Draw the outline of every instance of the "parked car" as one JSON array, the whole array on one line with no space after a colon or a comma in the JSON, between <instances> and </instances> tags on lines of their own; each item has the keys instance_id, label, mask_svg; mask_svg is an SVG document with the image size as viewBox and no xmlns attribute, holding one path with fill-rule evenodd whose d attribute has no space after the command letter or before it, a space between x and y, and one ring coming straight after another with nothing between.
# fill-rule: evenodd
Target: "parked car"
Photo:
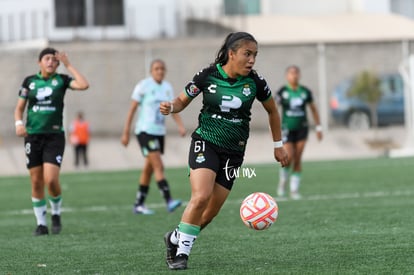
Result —
<instances>
[{"instance_id":1,"label":"parked car","mask_svg":"<svg viewBox=\"0 0 414 275\"><path fill-rule=\"evenodd\" d=\"M355 78L342 81L335 89L332 95L330 104L332 117L338 123L346 126L352 129L369 129L372 125L372 121L370 112L367 103L362 101L358 97L349 97L349 91ZM404 84L402 78L399 74L388 74L386 75L380 75L382 97L377 107L378 117L378 123L380 126L394 124L400 124L404 123Z\"/></svg>"}]
</instances>

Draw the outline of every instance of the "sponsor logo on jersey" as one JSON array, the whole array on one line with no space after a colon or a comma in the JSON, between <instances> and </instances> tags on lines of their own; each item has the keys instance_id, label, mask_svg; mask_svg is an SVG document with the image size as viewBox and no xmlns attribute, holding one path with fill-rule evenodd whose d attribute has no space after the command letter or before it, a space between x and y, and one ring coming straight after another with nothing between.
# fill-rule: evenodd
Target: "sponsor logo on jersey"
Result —
<instances>
[{"instance_id":1,"label":"sponsor logo on jersey","mask_svg":"<svg viewBox=\"0 0 414 275\"><path fill-rule=\"evenodd\" d=\"M198 163L202 163L206 160L203 154L204 153L199 153L196 158L196 162Z\"/></svg>"},{"instance_id":2,"label":"sponsor logo on jersey","mask_svg":"<svg viewBox=\"0 0 414 275\"><path fill-rule=\"evenodd\" d=\"M243 92L242 90L243 95L248 96L252 93L251 92L249 84L245 84L243 88Z\"/></svg>"},{"instance_id":3,"label":"sponsor logo on jersey","mask_svg":"<svg viewBox=\"0 0 414 275\"><path fill-rule=\"evenodd\" d=\"M32 82L29 84L29 88L30 90L34 90L35 88L35 82Z\"/></svg>"},{"instance_id":4,"label":"sponsor logo on jersey","mask_svg":"<svg viewBox=\"0 0 414 275\"><path fill-rule=\"evenodd\" d=\"M194 97L198 95L200 91L200 89L192 82L187 89L187 94Z\"/></svg>"},{"instance_id":5,"label":"sponsor logo on jersey","mask_svg":"<svg viewBox=\"0 0 414 275\"><path fill-rule=\"evenodd\" d=\"M41 101L46 99L46 97L50 97L48 96L52 95L53 91L50 87L46 87L42 88L39 88L37 91L37 92L36 96L37 100Z\"/></svg>"},{"instance_id":6,"label":"sponsor logo on jersey","mask_svg":"<svg viewBox=\"0 0 414 275\"><path fill-rule=\"evenodd\" d=\"M208 90L209 92L215 94L213 93L217 93L216 92L217 85L216 84L210 84L210 87L209 85Z\"/></svg>"},{"instance_id":7,"label":"sponsor logo on jersey","mask_svg":"<svg viewBox=\"0 0 414 275\"><path fill-rule=\"evenodd\" d=\"M41 106L35 105L32 107L32 111L34 112L43 111L49 111L53 112L56 111L56 107L50 106Z\"/></svg>"}]
</instances>

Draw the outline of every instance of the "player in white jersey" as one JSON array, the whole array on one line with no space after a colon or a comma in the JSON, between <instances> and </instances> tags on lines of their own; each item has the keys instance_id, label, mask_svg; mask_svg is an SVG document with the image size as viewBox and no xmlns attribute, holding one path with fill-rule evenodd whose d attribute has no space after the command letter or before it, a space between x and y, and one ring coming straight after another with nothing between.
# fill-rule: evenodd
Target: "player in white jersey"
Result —
<instances>
[{"instance_id":1,"label":"player in white jersey","mask_svg":"<svg viewBox=\"0 0 414 275\"><path fill-rule=\"evenodd\" d=\"M134 89L131 99L131 103L121 139L121 143L125 146L129 144L130 131L130 127L138 106L140 107L138 113L134 132L137 138L143 154L145 158L145 163L139 181L139 185L133 210L137 214L153 214L153 211L145 206L145 200L148 193L150 181L153 173L160 189L167 204L167 210L171 212L181 205L181 201L172 199L170 192L169 185L164 174L164 168L161 156L164 150L164 137L166 133L165 118L159 111L160 102L172 100L174 96L172 87L170 83L164 80L166 69L165 63L161 60L157 59L151 63L151 76L139 82ZM186 132L179 114L172 116L177 124L180 135L184 136Z\"/></svg>"}]
</instances>

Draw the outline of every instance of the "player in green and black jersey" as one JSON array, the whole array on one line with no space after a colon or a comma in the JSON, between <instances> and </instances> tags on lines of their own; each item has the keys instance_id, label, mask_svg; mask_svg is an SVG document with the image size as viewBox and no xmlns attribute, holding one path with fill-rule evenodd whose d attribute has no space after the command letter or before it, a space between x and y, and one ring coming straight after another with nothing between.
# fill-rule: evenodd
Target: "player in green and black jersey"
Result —
<instances>
[{"instance_id":1,"label":"player in green and black jersey","mask_svg":"<svg viewBox=\"0 0 414 275\"><path fill-rule=\"evenodd\" d=\"M59 173L64 151L65 141L62 119L65 93L68 88L75 90L86 90L89 85L87 81L71 64L66 54L62 52L58 52L52 48L46 48L40 52L38 62L40 69L39 73L25 78L19 91L19 98L14 112L16 131L16 135L24 138L26 157L26 164L30 174L32 187L32 203L37 222L37 227L34 233L35 236L48 234L48 229L46 221L46 202L44 187L47 185L52 215L52 233L57 234L61 231L61 221L60 216L62 199L59 181ZM73 77L63 74L55 73L61 61ZM23 115L27 105L26 123L23 122Z\"/></svg>"},{"instance_id":2,"label":"player in green and black jersey","mask_svg":"<svg viewBox=\"0 0 414 275\"><path fill-rule=\"evenodd\" d=\"M182 111L197 95L202 94L203 98L203 105L198 118L199 125L192 135L189 157L190 177L192 194L177 229L164 235L167 248L167 263L170 269L186 269L188 256L194 241L201 230L216 216L230 192L235 178L235 172L242 164L247 141L249 136L249 126L252 104L255 99L259 100L268 114L270 126L274 143L274 156L283 166L287 164L288 158L283 146L281 133L280 120L276 106L265 80L253 70L257 53L257 43L253 36L244 32L239 32L228 35L216 58L215 63L196 74L193 79L179 96L171 102L164 102L160 104L160 112L166 115Z\"/></svg>"},{"instance_id":3,"label":"player in green and black jersey","mask_svg":"<svg viewBox=\"0 0 414 275\"><path fill-rule=\"evenodd\" d=\"M302 155L306 142L308 134L308 123L306 106L310 107L316 127L317 139L322 140L322 130L317 109L314 103L312 93L309 89L304 86L299 84L300 74L300 69L296 66L289 66L286 71L286 78L288 83L280 88L276 95L276 101L282 106L282 124L284 145L289 155L290 162L293 162L293 171L290 177L290 197L298 200L300 196L298 192L301 178L301 161ZM289 167L281 167L278 191L278 196L284 196L285 192L285 187L289 177Z\"/></svg>"}]
</instances>

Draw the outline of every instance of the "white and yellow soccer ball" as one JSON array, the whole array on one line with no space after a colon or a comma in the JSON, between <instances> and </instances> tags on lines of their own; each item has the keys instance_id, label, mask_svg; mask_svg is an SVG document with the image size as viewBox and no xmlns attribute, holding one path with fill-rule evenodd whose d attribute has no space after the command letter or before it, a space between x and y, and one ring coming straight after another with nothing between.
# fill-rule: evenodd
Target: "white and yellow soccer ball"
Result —
<instances>
[{"instance_id":1,"label":"white and yellow soccer ball","mask_svg":"<svg viewBox=\"0 0 414 275\"><path fill-rule=\"evenodd\" d=\"M246 226L252 229L257 230L263 230L269 228L276 220L278 216L278 206L276 202L273 197L266 193L260 192L255 192L246 197L243 201L240 208L240 215L242 220Z\"/></svg>"}]
</instances>

